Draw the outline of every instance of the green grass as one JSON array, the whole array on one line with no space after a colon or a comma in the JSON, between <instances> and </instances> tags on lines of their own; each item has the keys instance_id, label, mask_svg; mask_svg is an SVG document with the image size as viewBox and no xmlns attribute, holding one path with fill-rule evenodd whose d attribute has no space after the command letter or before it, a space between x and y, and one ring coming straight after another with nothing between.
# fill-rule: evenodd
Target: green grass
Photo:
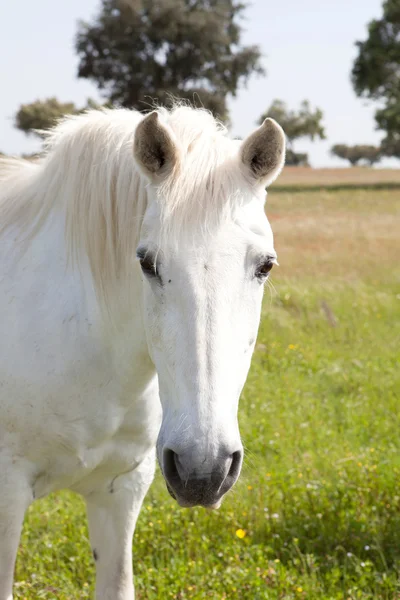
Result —
<instances>
[{"instance_id":1,"label":"green grass","mask_svg":"<svg viewBox=\"0 0 400 600\"><path fill-rule=\"evenodd\" d=\"M230 599L251 600L300 599L355 599L400 599L400 269L397 254L386 244L385 263L380 271L370 256L370 242L379 249L381 234L353 246L354 229L339 226L335 260L310 261L302 270L298 255L307 261L307 250L302 254L304 227L315 228L316 236L333 215L346 212L346 223L370 218L372 231L378 214L387 217L386 242L397 229L400 194L386 191L381 200L371 191L360 197L330 193L328 200L322 195L280 195L270 200L271 217L284 215L276 222L282 251L286 235L290 251L283 252L282 268L273 275L278 294L266 293L261 327L250 374L241 400L240 423L247 456L242 477L219 511L211 512L200 509L180 509L167 494L159 474L145 502L136 531L133 551L138 600ZM17 562L15 598L72 600L92 597L94 574L82 500L63 492L32 505L26 521ZM293 211L307 218L306 206L321 213L314 224L301 220L298 237L293 232ZM346 260L351 268L351 278L345 278ZM331 229L324 228L328 240Z\"/></svg>"}]
</instances>

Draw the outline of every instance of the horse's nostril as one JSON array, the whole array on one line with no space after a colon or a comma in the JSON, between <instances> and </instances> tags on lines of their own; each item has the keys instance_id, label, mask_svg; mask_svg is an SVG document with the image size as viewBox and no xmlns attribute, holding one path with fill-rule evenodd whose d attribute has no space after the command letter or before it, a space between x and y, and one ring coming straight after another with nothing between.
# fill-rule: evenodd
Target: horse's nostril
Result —
<instances>
[{"instance_id":1,"label":"horse's nostril","mask_svg":"<svg viewBox=\"0 0 400 600\"><path fill-rule=\"evenodd\" d=\"M176 453L169 449L164 449L163 456L163 463L164 471L169 474L174 472L176 469L175 459Z\"/></svg>"},{"instance_id":2,"label":"horse's nostril","mask_svg":"<svg viewBox=\"0 0 400 600\"><path fill-rule=\"evenodd\" d=\"M163 457L163 466L164 474L167 479L172 482L177 481L181 479L180 466L178 455L171 449L168 448L164 450Z\"/></svg>"},{"instance_id":3,"label":"horse's nostril","mask_svg":"<svg viewBox=\"0 0 400 600\"><path fill-rule=\"evenodd\" d=\"M230 457L231 462L230 463L229 469L221 484L219 491L224 494L233 486L239 477L242 465L243 457L243 450L238 450L233 453Z\"/></svg>"},{"instance_id":4,"label":"horse's nostril","mask_svg":"<svg viewBox=\"0 0 400 600\"><path fill-rule=\"evenodd\" d=\"M230 477L236 481L239 476L241 469L243 457L243 453L242 450L241 450L234 452L232 455L232 460L228 475L228 477Z\"/></svg>"},{"instance_id":5,"label":"horse's nostril","mask_svg":"<svg viewBox=\"0 0 400 600\"><path fill-rule=\"evenodd\" d=\"M214 506L234 484L239 476L242 464L243 451L239 450L231 454L221 451L220 457L208 460L208 464L200 463L191 452L179 454L169 448L165 448L162 457L162 468L169 492L183 506L192 506L198 504L205 506Z\"/></svg>"}]
</instances>

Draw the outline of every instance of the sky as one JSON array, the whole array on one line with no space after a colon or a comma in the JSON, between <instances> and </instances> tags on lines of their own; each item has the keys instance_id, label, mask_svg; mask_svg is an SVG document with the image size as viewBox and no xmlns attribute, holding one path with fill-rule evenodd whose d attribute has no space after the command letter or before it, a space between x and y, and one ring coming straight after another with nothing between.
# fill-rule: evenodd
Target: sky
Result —
<instances>
[{"instance_id":1,"label":"sky","mask_svg":"<svg viewBox=\"0 0 400 600\"><path fill-rule=\"evenodd\" d=\"M355 97L350 80L350 71L357 52L354 41L366 39L368 22L373 18L380 18L383 0L253 0L244 12L242 43L259 45L267 73L266 77L253 76L246 87L239 90L236 98L229 100L232 136L245 137L256 126L256 122L274 99L283 99L292 110L298 108L302 100L309 99L312 105L322 109L327 140L311 142L302 139L295 142L294 149L299 152L308 152L311 164L316 167L346 166L345 162L330 155L330 147L335 143L358 144L378 144L384 134L375 130L374 114L377 104ZM0 3L0 151L10 154L35 152L40 146L40 142L16 130L13 125L13 118L20 104L55 96L61 101L72 101L82 106L88 96L100 101L101 97L94 84L76 77L78 60L74 50L74 39L78 19L89 20L98 12L101 0L69 0L65 2L50 0L20 0ZM399 166L397 161L386 160L380 166Z\"/></svg>"}]
</instances>

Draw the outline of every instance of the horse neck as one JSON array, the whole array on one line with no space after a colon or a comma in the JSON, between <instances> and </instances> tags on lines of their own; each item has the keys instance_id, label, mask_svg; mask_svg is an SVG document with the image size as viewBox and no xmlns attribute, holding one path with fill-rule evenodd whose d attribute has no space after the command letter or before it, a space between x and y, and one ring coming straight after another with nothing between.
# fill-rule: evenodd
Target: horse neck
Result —
<instances>
[{"instance_id":1,"label":"horse neck","mask_svg":"<svg viewBox=\"0 0 400 600\"><path fill-rule=\"evenodd\" d=\"M43 261L47 269L72 271L74 280L79 277L84 294L90 301L93 313L99 312L102 316L108 336L129 339L128 335L122 336L122 330L137 330L141 309L142 285L139 268L135 260L135 254L148 201L147 183L135 167L130 143L118 146L119 130L114 131L114 139L104 146L103 131L98 127L99 140L87 137L83 153L79 136L71 136L64 142L62 138L43 161L33 164L21 161L6 163L7 176L2 185L0 200L0 242L5 234L11 245L10 251L31 256L28 262L36 261L37 267Z\"/></svg>"}]
</instances>

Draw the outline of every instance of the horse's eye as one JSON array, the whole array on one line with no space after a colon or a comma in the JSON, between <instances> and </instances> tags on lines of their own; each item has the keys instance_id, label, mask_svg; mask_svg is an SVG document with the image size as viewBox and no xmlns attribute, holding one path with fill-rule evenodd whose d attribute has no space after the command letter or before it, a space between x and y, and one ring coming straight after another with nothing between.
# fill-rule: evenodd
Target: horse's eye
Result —
<instances>
[{"instance_id":1,"label":"horse's eye","mask_svg":"<svg viewBox=\"0 0 400 600\"><path fill-rule=\"evenodd\" d=\"M269 258L258 265L257 270L256 268L255 276L261 281L265 280L270 272L272 268L274 263L273 259Z\"/></svg>"},{"instance_id":2,"label":"horse's eye","mask_svg":"<svg viewBox=\"0 0 400 600\"><path fill-rule=\"evenodd\" d=\"M159 277L159 274L157 268L156 256L152 252L148 252L143 249L137 250L137 256L139 260L141 268L144 274L150 277Z\"/></svg>"},{"instance_id":3,"label":"horse's eye","mask_svg":"<svg viewBox=\"0 0 400 600\"><path fill-rule=\"evenodd\" d=\"M157 277L158 275L156 261L155 263L153 257L149 256L151 257L146 257L140 260L140 265L142 269L142 270L145 274L150 276Z\"/></svg>"}]
</instances>

